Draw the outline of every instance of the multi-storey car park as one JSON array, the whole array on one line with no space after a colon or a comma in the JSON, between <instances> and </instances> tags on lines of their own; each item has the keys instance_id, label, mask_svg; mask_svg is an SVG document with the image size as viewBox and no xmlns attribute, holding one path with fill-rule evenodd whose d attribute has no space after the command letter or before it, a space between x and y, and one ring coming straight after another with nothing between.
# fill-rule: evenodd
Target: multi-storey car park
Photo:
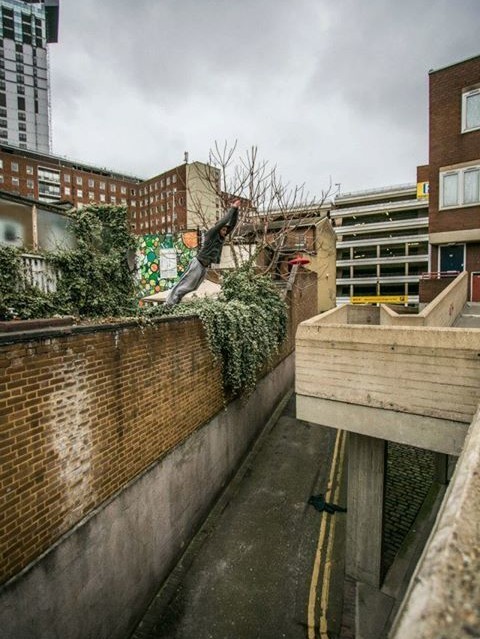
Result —
<instances>
[{"instance_id":1,"label":"multi-storey car park","mask_svg":"<svg viewBox=\"0 0 480 639\"><path fill-rule=\"evenodd\" d=\"M363 191L345 193L336 197L330 216L334 223L337 237L337 304L347 303L362 298L376 297L380 301L385 298L405 304L418 304L419 276L428 270L428 201L425 197L417 198L417 183Z\"/></svg>"}]
</instances>

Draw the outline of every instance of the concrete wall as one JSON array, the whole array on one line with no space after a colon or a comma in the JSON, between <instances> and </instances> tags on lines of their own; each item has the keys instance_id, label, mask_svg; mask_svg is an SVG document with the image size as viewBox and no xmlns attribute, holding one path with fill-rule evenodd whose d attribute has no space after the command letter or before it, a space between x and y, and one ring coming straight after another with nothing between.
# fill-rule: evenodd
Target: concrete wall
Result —
<instances>
[{"instance_id":1,"label":"concrete wall","mask_svg":"<svg viewBox=\"0 0 480 639\"><path fill-rule=\"evenodd\" d=\"M480 592L480 524L480 475L478 471L480 464L480 410L475 416L469 430L464 447L435 525L417 568L389 636L393 639L412 637L416 639L437 639L441 637L464 638L480 636L480 616L479 612Z\"/></svg>"},{"instance_id":2,"label":"concrete wall","mask_svg":"<svg viewBox=\"0 0 480 639\"><path fill-rule=\"evenodd\" d=\"M23 572L0 589L0 634L7 639L124 639L133 628L156 590L208 512L213 500L225 484L281 398L293 384L293 353L262 381L247 402L243 399L235 401L189 438L72 529L47 552Z\"/></svg>"},{"instance_id":3,"label":"concrete wall","mask_svg":"<svg viewBox=\"0 0 480 639\"><path fill-rule=\"evenodd\" d=\"M357 433L453 455L460 453L468 426L476 409L480 388L480 360L478 356L479 330L474 328L461 330L449 327L462 310L466 294L467 274L463 273L433 302L418 316L402 316L383 306L379 309L371 306L342 306L303 322L297 330L296 365L297 414L302 419Z\"/></svg>"}]
</instances>

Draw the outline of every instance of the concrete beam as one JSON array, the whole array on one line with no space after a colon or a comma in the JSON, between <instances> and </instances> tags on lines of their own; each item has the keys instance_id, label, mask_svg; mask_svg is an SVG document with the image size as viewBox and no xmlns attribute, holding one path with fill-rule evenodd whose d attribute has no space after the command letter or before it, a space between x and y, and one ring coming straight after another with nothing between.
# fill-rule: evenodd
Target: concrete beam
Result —
<instances>
[{"instance_id":1,"label":"concrete beam","mask_svg":"<svg viewBox=\"0 0 480 639\"><path fill-rule=\"evenodd\" d=\"M297 394L297 417L303 420L351 432L447 454L456 456L460 455L469 425L465 423L385 409Z\"/></svg>"}]
</instances>

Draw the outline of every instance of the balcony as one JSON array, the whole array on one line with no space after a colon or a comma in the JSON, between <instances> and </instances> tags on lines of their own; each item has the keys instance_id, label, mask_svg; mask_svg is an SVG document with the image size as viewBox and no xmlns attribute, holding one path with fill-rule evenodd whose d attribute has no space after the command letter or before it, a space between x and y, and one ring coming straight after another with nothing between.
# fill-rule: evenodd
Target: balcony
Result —
<instances>
[{"instance_id":1,"label":"balcony","mask_svg":"<svg viewBox=\"0 0 480 639\"><path fill-rule=\"evenodd\" d=\"M466 432L475 412L480 394L479 329L461 330L450 327L466 302L468 275L463 273L419 315L398 316L386 307L358 306L342 306L302 323L297 331L296 370L297 411L300 418L330 426L406 444L455 455L459 454ZM394 278L403 281L419 280L415 278ZM374 283L377 278L363 278ZM358 278L351 283L361 283Z\"/></svg>"}]
</instances>

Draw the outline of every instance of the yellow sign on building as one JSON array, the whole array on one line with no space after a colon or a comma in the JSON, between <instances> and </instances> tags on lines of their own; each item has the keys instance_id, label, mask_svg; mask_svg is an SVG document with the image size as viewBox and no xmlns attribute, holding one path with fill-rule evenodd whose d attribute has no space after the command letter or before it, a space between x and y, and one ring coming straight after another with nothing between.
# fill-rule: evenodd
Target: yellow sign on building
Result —
<instances>
[{"instance_id":1,"label":"yellow sign on building","mask_svg":"<svg viewBox=\"0 0 480 639\"><path fill-rule=\"evenodd\" d=\"M404 304L408 302L408 296L404 295L399 295L395 296L391 295L386 295L382 296L381 295L377 296L354 296L349 299L352 304L360 304L383 303Z\"/></svg>"},{"instance_id":2,"label":"yellow sign on building","mask_svg":"<svg viewBox=\"0 0 480 639\"><path fill-rule=\"evenodd\" d=\"M425 199L429 197L429 184L428 180L423 182L418 182L417 185L417 199Z\"/></svg>"}]
</instances>

